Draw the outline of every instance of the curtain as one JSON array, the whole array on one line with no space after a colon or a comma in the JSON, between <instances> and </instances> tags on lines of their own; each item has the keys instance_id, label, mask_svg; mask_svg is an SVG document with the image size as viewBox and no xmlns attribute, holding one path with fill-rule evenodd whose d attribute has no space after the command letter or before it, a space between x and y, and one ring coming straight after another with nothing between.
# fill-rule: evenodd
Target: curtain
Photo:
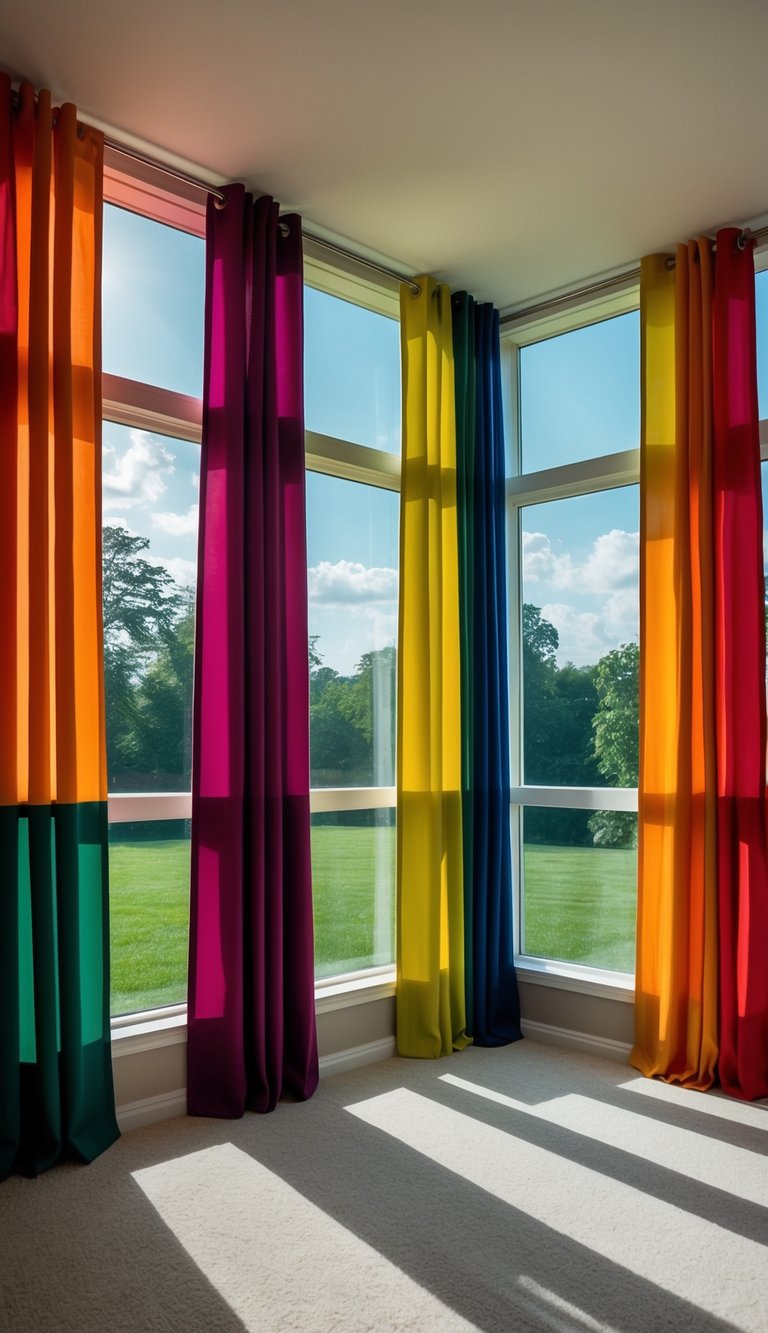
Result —
<instances>
[{"instance_id":1,"label":"curtain","mask_svg":"<svg viewBox=\"0 0 768 1333\"><path fill-rule=\"evenodd\" d=\"M519 1000L514 962L512 877L510 830L509 724L507 653L505 502L505 470L498 313L491 305L477 303L464 291L452 297L456 403L461 673L462 802L464 850L464 908L467 1028L475 1043L489 1047L521 1038Z\"/></svg>"},{"instance_id":2,"label":"curtain","mask_svg":"<svg viewBox=\"0 0 768 1333\"><path fill-rule=\"evenodd\" d=\"M68 1156L89 1162L117 1138L110 1050L107 819L101 592L101 446L100 295L103 137L78 123L72 104L52 112L50 94L22 86L16 112L7 75L0 75L0 504L0 859L3 881L0 903L0 1175L17 1169L34 1175Z\"/></svg>"},{"instance_id":3,"label":"curtain","mask_svg":"<svg viewBox=\"0 0 768 1333\"><path fill-rule=\"evenodd\" d=\"M436 1057L466 1046L461 761L461 725L456 447L456 420L450 289L428 278L418 278L419 294L414 296L407 286L401 292L403 415L398 676L397 869L397 1047L402 1056Z\"/></svg>"},{"instance_id":4,"label":"curtain","mask_svg":"<svg viewBox=\"0 0 768 1333\"><path fill-rule=\"evenodd\" d=\"M644 1073L698 1088L708 1088L718 1076L727 1091L751 1098L768 1094L768 981L758 962L768 934L765 786L765 646L761 506L755 358L754 275L751 249L739 250L736 230L719 233L716 260L707 237L677 248L674 269L663 255L644 259L641 274L642 365L639 878L635 1065Z\"/></svg>"},{"instance_id":5,"label":"curtain","mask_svg":"<svg viewBox=\"0 0 768 1333\"><path fill-rule=\"evenodd\" d=\"M309 707L303 401L303 282L300 220L295 215L278 221L278 205L266 196L254 201L239 184L227 187L224 207L208 203L205 358L197 622L195 660L192 848L188 1038L188 1101L190 1113L228 1117L272 1109L283 1094L302 1099L311 1096L319 1079L315 1019L309 808Z\"/></svg>"}]
</instances>

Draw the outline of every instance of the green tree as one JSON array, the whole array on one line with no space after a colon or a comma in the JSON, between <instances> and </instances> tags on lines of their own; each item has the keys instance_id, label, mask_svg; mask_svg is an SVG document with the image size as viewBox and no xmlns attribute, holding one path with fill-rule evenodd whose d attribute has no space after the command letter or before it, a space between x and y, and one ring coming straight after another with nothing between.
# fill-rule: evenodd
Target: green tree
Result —
<instances>
[{"instance_id":1,"label":"green tree","mask_svg":"<svg viewBox=\"0 0 768 1333\"><path fill-rule=\"evenodd\" d=\"M558 629L541 615L540 608L524 603L522 618L524 770L527 783L584 786L594 785L597 775L592 732L592 721L597 705L593 667L577 667L570 662L559 668L556 655L559 644ZM578 846L592 841L582 812L529 807L524 814L526 842L563 842Z\"/></svg>"},{"instance_id":2,"label":"green tree","mask_svg":"<svg viewBox=\"0 0 768 1333\"><path fill-rule=\"evenodd\" d=\"M184 610L165 643L147 668L136 690L135 730L136 742L135 767L145 774L162 774L169 777L171 785L185 791L191 785L191 754L195 610L193 594L189 591L182 595Z\"/></svg>"},{"instance_id":3,"label":"green tree","mask_svg":"<svg viewBox=\"0 0 768 1333\"><path fill-rule=\"evenodd\" d=\"M167 569L146 559L144 554L149 548L149 539L128 532L123 526L107 525L102 533L104 654L107 719L107 755L110 778L127 768L137 768L141 740L138 734L138 687L149 664L172 639L178 619L184 612L184 599Z\"/></svg>"},{"instance_id":4,"label":"green tree","mask_svg":"<svg viewBox=\"0 0 768 1333\"><path fill-rule=\"evenodd\" d=\"M627 643L605 655L596 666L595 676L598 704L593 723L595 753L600 774L614 786L637 787L639 770L639 644ZM590 827L596 845L611 847L627 847L636 845L637 821L633 813L617 811L599 811L590 818Z\"/></svg>"}]
</instances>

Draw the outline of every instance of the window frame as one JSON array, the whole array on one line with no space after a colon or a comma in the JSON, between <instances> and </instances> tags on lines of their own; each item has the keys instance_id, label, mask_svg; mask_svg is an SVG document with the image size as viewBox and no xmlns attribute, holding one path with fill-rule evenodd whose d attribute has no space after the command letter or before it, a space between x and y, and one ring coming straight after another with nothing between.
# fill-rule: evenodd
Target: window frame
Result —
<instances>
[{"instance_id":1,"label":"window frame","mask_svg":"<svg viewBox=\"0 0 768 1333\"><path fill-rule=\"evenodd\" d=\"M139 162L126 169L125 160L108 150L105 156L104 203L117 206L178 230L205 238L205 205L198 192L167 178ZM202 445L202 400L157 386L104 372L102 376L102 420ZM374 279L364 265L339 257L332 265L321 247L306 239L304 245L304 284L399 321L399 284L386 278ZM399 492L402 461L398 455L307 430L305 434L305 470ZM315 980L317 1012L394 995L395 963ZM192 795L191 791L167 793L108 793L108 823L115 824L192 818ZM396 787L356 787L310 789L310 813L396 808ZM147 1031L159 1030L161 1042L166 1029L186 1022L186 1003L180 1002L147 1011L138 1011L112 1016L112 1029L129 1032L142 1044Z\"/></svg>"}]
</instances>

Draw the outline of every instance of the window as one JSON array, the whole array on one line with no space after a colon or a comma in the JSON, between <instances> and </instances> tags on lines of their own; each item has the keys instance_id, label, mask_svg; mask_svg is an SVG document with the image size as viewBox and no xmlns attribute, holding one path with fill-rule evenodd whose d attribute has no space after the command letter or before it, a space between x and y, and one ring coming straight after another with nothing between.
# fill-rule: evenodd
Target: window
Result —
<instances>
[{"instance_id":1,"label":"window","mask_svg":"<svg viewBox=\"0 0 768 1333\"><path fill-rule=\"evenodd\" d=\"M636 881L638 727L639 399L639 317L630 309L611 318L542 337L543 329L516 330L510 343L519 409L509 493L513 800L512 815L519 888L518 942L522 963L627 973L633 971Z\"/></svg>"},{"instance_id":2,"label":"window","mask_svg":"<svg viewBox=\"0 0 768 1333\"><path fill-rule=\"evenodd\" d=\"M192 683L200 457L205 268L204 211L199 199L167 192L167 182L134 178L107 164L104 224L103 341L104 380L103 529L113 1015L129 1015L166 1006L183 1006L186 994L190 857ZM400 422L398 300L365 276L329 267L309 246L306 258L305 313L313 866L317 981L370 969L390 969L394 959L395 771L395 710Z\"/></svg>"},{"instance_id":3,"label":"window","mask_svg":"<svg viewBox=\"0 0 768 1333\"><path fill-rule=\"evenodd\" d=\"M305 376L306 388L308 572L310 653L310 735L313 884L317 981L377 968L391 968L394 961L395 850L395 758L400 416L400 360L396 297L348 274L342 279L309 260L305 293Z\"/></svg>"},{"instance_id":4,"label":"window","mask_svg":"<svg viewBox=\"0 0 768 1333\"><path fill-rule=\"evenodd\" d=\"M200 457L204 281L203 210L190 211L185 225L197 227L197 235L106 202L104 212L103 351L104 374L103 471L103 592L111 903L112 1012L118 1016L184 1002L186 994L190 856L192 680Z\"/></svg>"}]
</instances>

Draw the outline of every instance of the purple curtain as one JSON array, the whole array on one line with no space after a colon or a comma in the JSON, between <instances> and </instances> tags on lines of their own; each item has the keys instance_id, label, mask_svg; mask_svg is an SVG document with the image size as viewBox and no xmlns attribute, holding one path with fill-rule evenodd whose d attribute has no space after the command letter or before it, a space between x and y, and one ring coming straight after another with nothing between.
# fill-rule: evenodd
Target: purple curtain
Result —
<instances>
[{"instance_id":1,"label":"purple curtain","mask_svg":"<svg viewBox=\"0 0 768 1333\"><path fill-rule=\"evenodd\" d=\"M308 644L303 403L303 296L301 223L295 215L278 221L278 205L266 196L253 201L241 185L227 186L225 206L208 203L206 322L195 687L188 1035L188 1112L234 1118L247 1109L271 1111L282 1094L301 1099L312 1095L318 1078L314 991L309 802Z\"/></svg>"}]
</instances>

